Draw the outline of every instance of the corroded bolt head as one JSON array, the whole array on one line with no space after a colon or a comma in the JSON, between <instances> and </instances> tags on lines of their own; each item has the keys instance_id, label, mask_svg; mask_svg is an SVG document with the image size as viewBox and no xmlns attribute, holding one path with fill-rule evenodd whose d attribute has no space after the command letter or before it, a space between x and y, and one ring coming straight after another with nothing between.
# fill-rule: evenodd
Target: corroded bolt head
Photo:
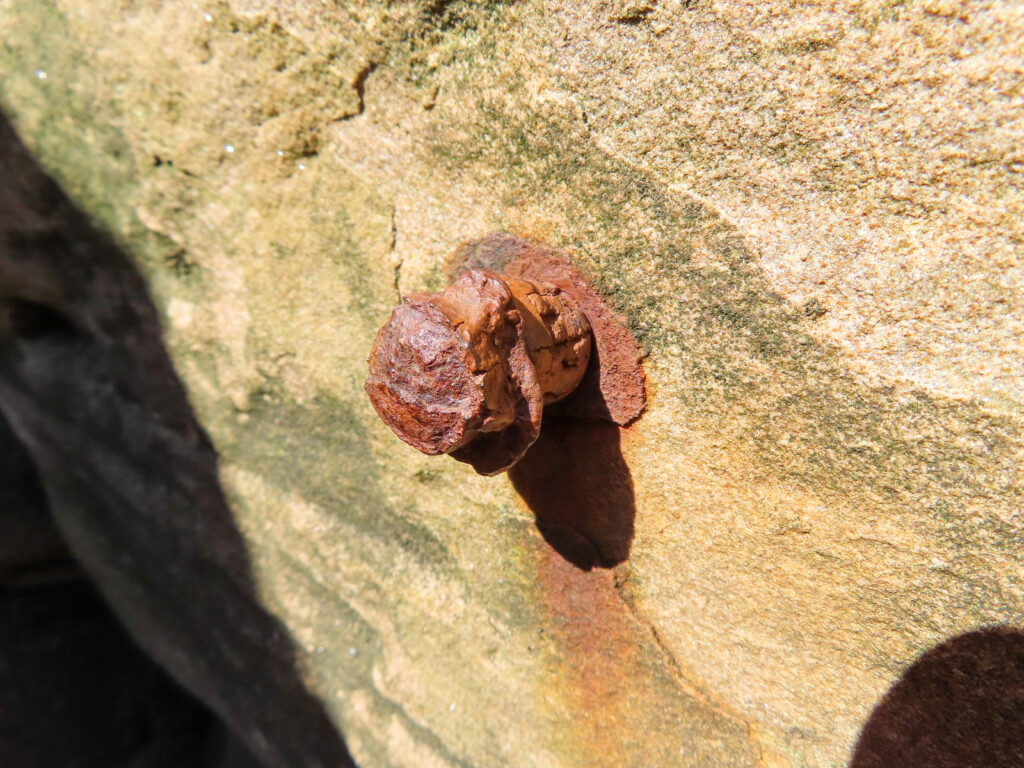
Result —
<instances>
[{"instance_id":1,"label":"corroded bolt head","mask_svg":"<svg viewBox=\"0 0 1024 768\"><path fill-rule=\"evenodd\" d=\"M447 454L472 465L480 474L492 475L511 468L522 456L539 435L543 406L563 399L577 387L584 375L591 353L591 327L586 317L569 296L553 285L501 276L488 270L477 269L467 272L440 293L408 295L376 337L368 362L371 371L364 386L379 416L402 440L426 454Z\"/></svg>"}]
</instances>

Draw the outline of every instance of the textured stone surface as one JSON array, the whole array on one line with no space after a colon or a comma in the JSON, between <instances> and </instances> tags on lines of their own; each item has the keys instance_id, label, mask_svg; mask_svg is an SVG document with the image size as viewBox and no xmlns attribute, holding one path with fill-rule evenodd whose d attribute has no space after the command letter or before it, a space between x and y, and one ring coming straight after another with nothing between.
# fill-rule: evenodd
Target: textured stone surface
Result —
<instances>
[{"instance_id":1,"label":"textured stone surface","mask_svg":"<svg viewBox=\"0 0 1024 768\"><path fill-rule=\"evenodd\" d=\"M0 98L26 140L80 201L133 249L157 297L178 371L221 456L221 471L264 603L288 627L307 678L363 766L844 765L873 709L916 657L942 641L992 623L1024 623L1021 568L1022 277L1024 12L1016 2L948 3L547 2L487 3L153 2L0 0ZM361 389L371 339L402 293L443 288L447 256L457 243L498 229L567 249L593 284L626 316L648 353L649 411L621 437L636 512L629 560L612 570L579 571L546 545L510 482L410 450L377 420Z\"/></svg>"},{"instance_id":2,"label":"textured stone surface","mask_svg":"<svg viewBox=\"0 0 1024 768\"><path fill-rule=\"evenodd\" d=\"M4 764L22 768L58 763L73 766L128 764L142 768L174 757L157 744L183 741L176 765L201 765L187 722L161 724L160 700L173 695L162 674L153 676L153 662L136 652L107 609L97 610L97 585L120 620L173 676L199 695L265 766L353 766L335 725L304 682L288 632L260 601L246 547L221 487L216 451L196 419L162 341L160 320L136 267L107 234L94 227L39 167L4 119L0 119L0 412L8 429L0 479L15 487L0 515L7 533L14 531L19 558L5 550L0 594L4 599L0 654L0 721L14 736L2 735ZM232 746L217 765L253 763ZM82 568L47 543L55 531ZM67 737L39 741L48 726ZM90 708L91 694L103 702ZM83 580L83 568L96 584Z\"/></svg>"}]
</instances>

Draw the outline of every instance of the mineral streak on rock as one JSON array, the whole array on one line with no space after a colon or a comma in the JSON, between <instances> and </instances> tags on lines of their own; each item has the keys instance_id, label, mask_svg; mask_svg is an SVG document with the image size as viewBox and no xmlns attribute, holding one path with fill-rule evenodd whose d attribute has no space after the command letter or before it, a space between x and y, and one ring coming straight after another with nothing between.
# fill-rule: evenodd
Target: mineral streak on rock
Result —
<instances>
[{"instance_id":1,"label":"mineral streak on rock","mask_svg":"<svg viewBox=\"0 0 1024 768\"><path fill-rule=\"evenodd\" d=\"M559 402L577 388L587 368L591 350L591 325L573 300L558 288L545 283L503 277L486 269L471 269L441 293L408 295L378 334L369 357L370 374L364 386L378 414L401 439L426 454L447 454L472 465L480 474L494 475L513 466L536 440L540 430L543 405Z\"/></svg>"}]
</instances>

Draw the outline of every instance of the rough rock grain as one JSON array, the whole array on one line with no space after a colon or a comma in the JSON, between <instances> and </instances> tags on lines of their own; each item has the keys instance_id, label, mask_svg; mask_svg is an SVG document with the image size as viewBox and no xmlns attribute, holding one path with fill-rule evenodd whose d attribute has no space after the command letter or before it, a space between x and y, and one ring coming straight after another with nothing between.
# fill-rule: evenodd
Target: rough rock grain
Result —
<instances>
[{"instance_id":1,"label":"rough rock grain","mask_svg":"<svg viewBox=\"0 0 1024 768\"><path fill-rule=\"evenodd\" d=\"M727 0L338 3L255 0L140 2L0 1L0 99L27 141L79 200L133 249L157 297L177 369L221 457L221 471L264 604L289 630L306 677L362 766L844 766L873 710L918 656L939 644L992 623L1024 627L1021 421L1024 407L1024 193L1024 12L1019 3L867 0L842 4ZM443 288L447 255L460 242L499 230L570 251L577 267L627 320L648 353L649 410L621 438L636 514L628 560L612 570L578 571L549 547L509 481L408 451L376 417L361 390L367 350L400 294Z\"/></svg>"}]
</instances>

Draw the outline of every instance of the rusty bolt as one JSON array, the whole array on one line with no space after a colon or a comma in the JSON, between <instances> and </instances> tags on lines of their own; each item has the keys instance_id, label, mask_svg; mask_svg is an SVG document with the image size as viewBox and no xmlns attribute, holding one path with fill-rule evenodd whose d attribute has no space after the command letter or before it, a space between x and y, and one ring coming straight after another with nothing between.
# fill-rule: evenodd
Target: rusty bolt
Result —
<instances>
[{"instance_id":1,"label":"rusty bolt","mask_svg":"<svg viewBox=\"0 0 1024 768\"><path fill-rule=\"evenodd\" d=\"M492 475L511 468L525 453L539 435L543 406L564 399L582 380L591 354L591 327L585 315L567 294L551 284L502 276L482 268L466 272L443 292L407 296L377 335L368 361L370 373L364 386L378 414L401 439L427 455L446 454L472 465L481 474Z\"/></svg>"}]
</instances>

